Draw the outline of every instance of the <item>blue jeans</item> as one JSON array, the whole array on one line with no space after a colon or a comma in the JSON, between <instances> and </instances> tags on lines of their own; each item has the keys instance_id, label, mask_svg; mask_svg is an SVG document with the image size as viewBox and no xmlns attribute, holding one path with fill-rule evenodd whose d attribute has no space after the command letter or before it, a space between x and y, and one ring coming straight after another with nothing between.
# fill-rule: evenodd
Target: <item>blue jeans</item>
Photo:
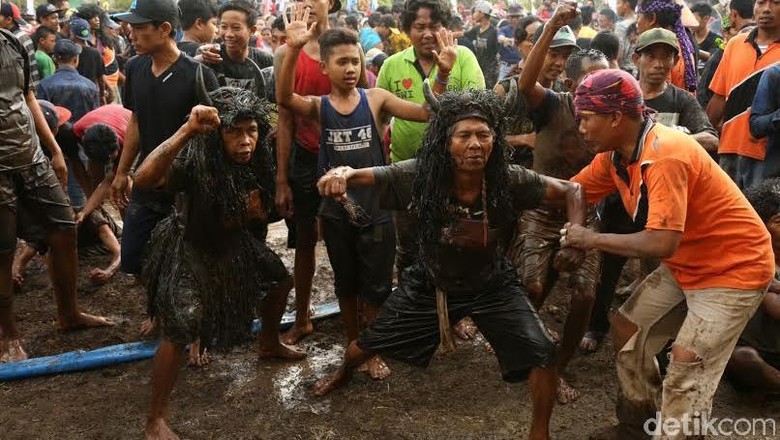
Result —
<instances>
[{"instance_id":1,"label":"blue jeans","mask_svg":"<svg viewBox=\"0 0 780 440\"><path fill-rule=\"evenodd\" d=\"M740 189L746 189L760 182L763 178L764 164L764 160L758 160L748 157L735 154L721 154L719 160L719 165L732 179Z\"/></svg>"}]
</instances>

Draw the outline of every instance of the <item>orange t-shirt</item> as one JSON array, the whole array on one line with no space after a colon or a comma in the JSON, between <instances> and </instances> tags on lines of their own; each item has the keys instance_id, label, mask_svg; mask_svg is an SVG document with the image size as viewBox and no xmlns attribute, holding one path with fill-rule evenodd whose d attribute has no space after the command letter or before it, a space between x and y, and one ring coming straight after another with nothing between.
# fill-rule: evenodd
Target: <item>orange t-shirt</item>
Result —
<instances>
[{"instance_id":1,"label":"orange t-shirt","mask_svg":"<svg viewBox=\"0 0 780 440\"><path fill-rule=\"evenodd\" d=\"M716 94L726 97L723 124L718 153L722 154L727 153L763 160L766 153L766 139L756 139L751 136L749 128L749 119L750 109L763 70L780 61L780 43L776 42L769 44L765 51L759 57L758 48L754 45L757 29L750 32L740 34L729 40L720 63L710 85L710 89Z\"/></svg>"},{"instance_id":2,"label":"orange t-shirt","mask_svg":"<svg viewBox=\"0 0 780 440\"><path fill-rule=\"evenodd\" d=\"M682 236L679 248L672 256L664 260L681 287L686 290L720 287L751 290L765 288L773 277L775 266L769 233L760 218L738 188L693 138L677 130L654 123L648 123L638 145L634 159L625 169L614 151L601 153L572 180L582 185L589 203L595 203L617 190L628 213L638 223L645 222L645 229L680 231Z\"/></svg>"},{"instance_id":3,"label":"orange t-shirt","mask_svg":"<svg viewBox=\"0 0 780 440\"><path fill-rule=\"evenodd\" d=\"M115 59L115 53L113 49L104 46L102 55L104 64L107 67L113 63ZM117 87L120 75L118 71L110 75L105 75L105 80L107 84L111 87Z\"/></svg>"}]
</instances>

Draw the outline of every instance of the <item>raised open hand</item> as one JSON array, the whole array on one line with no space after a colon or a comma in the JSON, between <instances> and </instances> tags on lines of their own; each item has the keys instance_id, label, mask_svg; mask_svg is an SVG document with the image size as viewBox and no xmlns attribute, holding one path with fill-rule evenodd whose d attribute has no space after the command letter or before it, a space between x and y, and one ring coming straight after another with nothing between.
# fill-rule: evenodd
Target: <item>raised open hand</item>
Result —
<instances>
[{"instance_id":1,"label":"raised open hand","mask_svg":"<svg viewBox=\"0 0 780 440\"><path fill-rule=\"evenodd\" d=\"M310 12L310 8L304 6L304 3L292 3L290 10L290 18L288 21L287 14L283 15L284 19L287 45L291 47L300 48L304 46L309 40L313 38L313 33L316 22L309 25L308 23Z\"/></svg>"},{"instance_id":2,"label":"raised open hand","mask_svg":"<svg viewBox=\"0 0 780 440\"><path fill-rule=\"evenodd\" d=\"M447 76L451 71L457 58L457 42L453 33L445 28L442 28L436 35L438 50L433 50L433 55L438 68L439 76Z\"/></svg>"}]
</instances>

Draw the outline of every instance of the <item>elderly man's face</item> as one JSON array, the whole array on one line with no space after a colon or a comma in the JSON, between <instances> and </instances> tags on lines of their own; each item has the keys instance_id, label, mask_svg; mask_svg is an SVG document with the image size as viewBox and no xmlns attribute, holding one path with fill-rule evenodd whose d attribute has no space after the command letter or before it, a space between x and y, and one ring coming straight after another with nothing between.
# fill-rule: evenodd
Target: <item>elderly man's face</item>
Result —
<instances>
[{"instance_id":1,"label":"elderly man's face","mask_svg":"<svg viewBox=\"0 0 780 440\"><path fill-rule=\"evenodd\" d=\"M450 141L450 151L456 166L456 170L462 172L472 172L483 171L486 166L494 145L494 133L486 121L476 118L469 118L457 122L454 126Z\"/></svg>"},{"instance_id":2,"label":"elderly man's face","mask_svg":"<svg viewBox=\"0 0 780 440\"><path fill-rule=\"evenodd\" d=\"M255 150L259 136L259 132L257 122L253 120L245 120L236 123L234 126L221 128L221 135L225 152L232 162L240 164L245 164L250 161Z\"/></svg>"}]
</instances>

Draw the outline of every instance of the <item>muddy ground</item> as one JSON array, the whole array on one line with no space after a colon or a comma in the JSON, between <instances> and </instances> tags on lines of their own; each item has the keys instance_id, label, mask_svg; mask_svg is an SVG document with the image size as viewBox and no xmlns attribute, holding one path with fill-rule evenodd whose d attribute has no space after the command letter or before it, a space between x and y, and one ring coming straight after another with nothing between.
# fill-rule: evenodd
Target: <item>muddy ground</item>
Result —
<instances>
[{"instance_id":1,"label":"muddy ground","mask_svg":"<svg viewBox=\"0 0 780 440\"><path fill-rule=\"evenodd\" d=\"M528 384L507 384L501 381L496 360L484 350L484 340L461 343L455 355L436 359L426 371L389 361L394 374L387 380L376 383L359 372L349 387L320 400L311 396L309 387L339 361L345 342L339 318L316 323L316 333L301 344L309 353L308 361L293 364L258 362L249 345L217 356L214 362L202 369L184 369L172 398L172 427L185 439L515 439L527 437L530 413ZM147 360L98 370L0 384L0 439L141 439L150 392L151 361ZM93 264L105 264L107 256L82 257L79 294L85 309L117 319L118 327L63 334L54 329L55 308L44 266L34 261L16 301L18 318L30 356L41 356L138 340L139 325L144 316L145 300L142 290L127 277L120 275L104 286L92 286L86 277ZM569 381L584 393L575 404L555 407L551 429L555 439L583 439L598 429L613 424L616 383L610 343L597 354L577 357L570 365ZM773 417L780 422L780 403L739 394L725 381L717 392L714 416L736 418ZM325 252L321 247L314 291L315 302L332 301L332 275ZM566 290L556 291L541 313L550 327L559 331L567 308ZM293 252L285 249L286 230L283 225L274 225L269 239L290 268ZM773 438L759 436L742 438Z\"/></svg>"}]
</instances>

